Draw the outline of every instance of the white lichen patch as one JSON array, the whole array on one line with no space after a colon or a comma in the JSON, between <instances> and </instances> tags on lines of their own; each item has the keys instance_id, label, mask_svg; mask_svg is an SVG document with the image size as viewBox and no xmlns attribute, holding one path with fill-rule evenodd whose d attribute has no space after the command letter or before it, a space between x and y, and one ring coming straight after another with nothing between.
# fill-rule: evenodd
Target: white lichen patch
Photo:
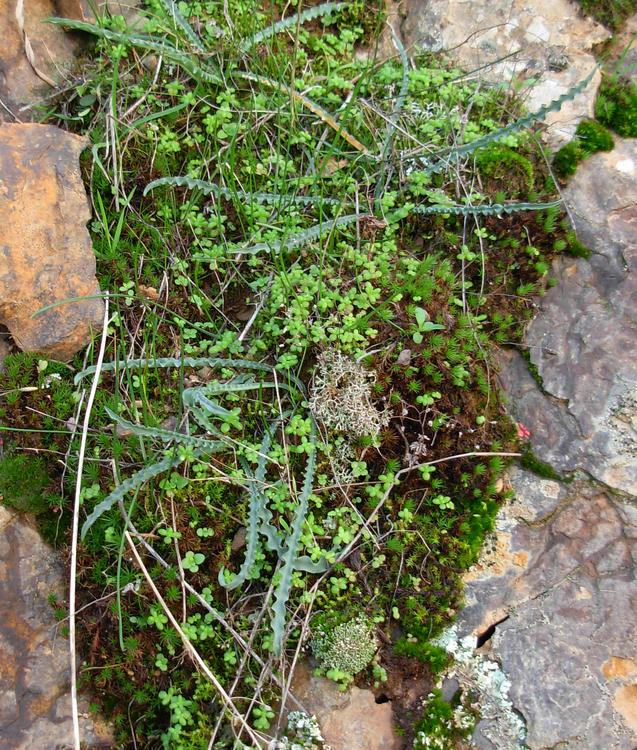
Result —
<instances>
[{"instance_id":1,"label":"white lichen patch","mask_svg":"<svg viewBox=\"0 0 637 750\"><path fill-rule=\"evenodd\" d=\"M389 414L378 410L372 402L372 387L375 380L375 373L367 370L359 363L334 349L323 354L318 359L318 365L314 375L309 402L309 407L315 418L329 428L354 437L377 435L381 428L389 423Z\"/></svg>"},{"instance_id":2,"label":"white lichen patch","mask_svg":"<svg viewBox=\"0 0 637 750\"><path fill-rule=\"evenodd\" d=\"M515 710L509 696L511 685L510 681L497 662L476 651L477 639L473 636L458 638L457 626L453 625L446 630L435 640L435 644L445 649L453 659L453 664L442 677L440 683L446 678L455 678L463 691L472 691L478 695L475 705L482 717L487 720L481 727L482 734L492 741L499 750L525 750L526 727L521 717Z\"/></svg>"},{"instance_id":3,"label":"white lichen patch","mask_svg":"<svg viewBox=\"0 0 637 750\"><path fill-rule=\"evenodd\" d=\"M270 750L330 750L330 746L326 744L315 716L311 716L303 711L293 711L288 714L287 721L286 736L270 744Z\"/></svg>"},{"instance_id":4,"label":"white lichen patch","mask_svg":"<svg viewBox=\"0 0 637 750\"><path fill-rule=\"evenodd\" d=\"M621 455L637 460L637 387L632 390L628 389L617 396L613 405L610 409L607 421L608 427L612 430L614 447Z\"/></svg>"}]
</instances>

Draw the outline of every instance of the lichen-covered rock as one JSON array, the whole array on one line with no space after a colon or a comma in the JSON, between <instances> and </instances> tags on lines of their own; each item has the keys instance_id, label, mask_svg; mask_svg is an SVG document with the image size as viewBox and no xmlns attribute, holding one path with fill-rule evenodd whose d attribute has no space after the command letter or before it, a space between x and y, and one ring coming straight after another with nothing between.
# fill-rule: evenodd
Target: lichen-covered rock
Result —
<instances>
[{"instance_id":1,"label":"lichen-covered rock","mask_svg":"<svg viewBox=\"0 0 637 750\"><path fill-rule=\"evenodd\" d=\"M532 750L561 746L570 750L633 750L637 742L635 709L630 698L637 686L637 508L582 480L569 485L540 479L519 469L511 477L516 500L501 511L497 520L497 553L488 551L468 577L466 592L467 605L457 623L462 635L486 633L489 626L497 624L490 642L490 656L498 660L510 684L508 696L526 722L526 746ZM513 750L516 746L489 744L489 722L482 722L480 747L490 750Z\"/></svg>"},{"instance_id":2,"label":"lichen-covered rock","mask_svg":"<svg viewBox=\"0 0 637 750\"><path fill-rule=\"evenodd\" d=\"M593 251L590 260L561 258L552 273L559 282L539 301L539 311L524 337L544 388L538 386L521 356L514 352L501 353L501 379L512 415L530 432L532 448L537 457L563 472L573 472L576 478L571 484L540 478L519 469L510 474L515 500L500 511L497 527L480 560L467 576L466 607L457 620L461 635L481 634L510 683L509 698L526 722L525 747L535 750L558 747L568 750L633 750L637 745L637 435L637 288L635 279L637 222L637 141L622 140L611 153L596 154L582 163L564 193L579 239ZM481 721L473 741L483 750L518 750L497 740L498 721Z\"/></svg>"},{"instance_id":3,"label":"lichen-covered rock","mask_svg":"<svg viewBox=\"0 0 637 750\"><path fill-rule=\"evenodd\" d=\"M459 688L462 692L461 697L469 695L472 706L478 709L483 718L478 721L473 733L474 746L487 750L525 750L526 728L524 721L514 707L509 697L511 682L495 659L476 649L477 639L475 635L459 636L457 625L451 625L434 641L437 645L443 647L453 659L443 678L442 687L443 694L447 693L447 700L451 700Z\"/></svg>"},{"instance_id":4,"label":"lichen-covered rock","mask_svg":"<svg viewBox=\"0 0 637 750\"><path fill-rule=\"evenodd\" d=\"M528 106L531 112L556 99L596 69L596 62L591 51L593 46L609 37L609 32L600 25L583 16L574 0L485 0L407 0L403 11L405 15L402 30L405 44L412 53L418 50L448 50L455 61L466 70L480 69L480 74L497 83L508 82L515 78L532 79L537 82L529 93ZM579 119L592 116L595 94L601 77L596 71L586 89L572 101L565 104L560 112L550 114L546 121L548 128L547 137L552 146L571 140Z\"/></svg>"},{"instance_id":5,"label":"lichen-covered rock","mask_svg":"<svg viewBox=\"0 0 637 750\"><path fill-rule=\"evenodd\" d=\"M62 567L53 551L43 543L37 532L16 514L0 506L0 749L5 750L50 750L74 746L71 714L68 642L59 632L53 609L48 600L52 594L63 602L65 588ZM93 747L113 747L114 742L111 731L96 717L89 717L87 699L81 698L79 704L82 741Z\"/></svg>"},{"instance_id":6,"label":"lichen-covered rock","mask_svg":"<svg viewBox=\"0 0 637 750\"><path fill-rule=\"evenodd\" d=\"M35 124L0 124L0 302L0 324L7 327L17 345L25 351L35 351L56 359L67 360L90 341L92 334L102 326L103 304L95 275L95 259L86 225L90 218L90 211L79 169L79 153L88 145L84 139L51 126ZM56 303L62 303L34 318L38 310Z\"/></svg>"},{"instance_id":7,"label":"lichen-covered rock","mask_svg":"<svg viewBox=\"0 0 637 750\"><path fill-rule=\"evenodd\" d=\"M307 663L301 662L295 669L291 687L292 694L302 705L308 714L316 716L323 737L332 750L397 750L402 746L393 726L391 703L377 704L373 693L369 690L362 690L354 686L343 693L334 682L322 677L315 677Z\"/></svg>"}]
</instances>

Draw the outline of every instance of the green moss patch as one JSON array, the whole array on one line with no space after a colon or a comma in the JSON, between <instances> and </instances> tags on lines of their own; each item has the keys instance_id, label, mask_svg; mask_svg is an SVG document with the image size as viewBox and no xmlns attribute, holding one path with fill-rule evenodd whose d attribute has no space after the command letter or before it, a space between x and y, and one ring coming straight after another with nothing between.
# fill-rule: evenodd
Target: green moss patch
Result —
<instances>
[{"instance_id":1,"label":"green moss patch","mask_svg":"<svg viewBox=\"0 0 637 750\"><path fill-rule=\"evenodd\" d=\"M624 20L637 11L637 0L578 0L585 14L592 16L597 21L612 30L618 30Z\"/></svg>"},{"instance_id":2,"label":"green moss patch","mask_svg":"<svg viewBox=\"0 0 637 750\"><path fill-rule=\"evenodd\" d=\"M623 137L632 138L637 137L637 86L632 82L617 76L609 75L603 75L595 106L595 115L599 122Z\"/></svg>"}]
</instances>

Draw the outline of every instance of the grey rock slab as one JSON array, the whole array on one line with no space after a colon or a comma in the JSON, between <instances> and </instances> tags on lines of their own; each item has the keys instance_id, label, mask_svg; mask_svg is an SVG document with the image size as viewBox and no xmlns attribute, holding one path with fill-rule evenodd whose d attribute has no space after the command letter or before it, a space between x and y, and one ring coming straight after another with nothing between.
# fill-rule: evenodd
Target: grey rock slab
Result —
<instances>
[{"instance_id":1,"label":"grey rock slab","mask_svg":"<svg viewBox=\"0 0 637 750\"><path fill-rule=\"evenodd\" d=\"M552 403L551 412L561 411L560 417L549 428L550 415L533 416L538 395L532 395L522 383L513 386L514 390L525 391L523 403L513 396L514 410L527 413L521 418L530 420L534 446L544 459L564 470L583 469L612 488L637 496L637 307L637 140L620 140L612 152L593 156L582 164L564 194L578 237L594 252L591 260L559 261L555 273L558 284L541 300L539 313L528 328L526 339L532 362L537 367L544 389L562 404ZM543 439L553 429L549 442Z\"/></svg>"},{"instance_id":2,"label":"grey rock slab","mask_svg":"<svg viewBox=\"0 0 637 750\"><path fill-rule=\"evenodd\" d=\"M499 377L508 411L514 419L525 426L531 433L530 441L532 449L539 458L550 463L556 469L563 472L573 472L581 466L590 466L587 447L575 418L567 411L565 403L544 395L529 371L528 365L517 351L506 350L498 353Z\"/></svg>"},{"instance_id":3,"label":"grey rock slab","mask_svg":"<svg viewBox=\"0 0 637 750\"><path fill-rule=\"evenodd\" d=\"M73 733L71 721L69 654L68 642L61 634L48 598L53 594L63 603L65 589L63 569L56 555L40 538L36 530L16 514L0 506L0 750L60 750L73 746ZM98 718L88 714L88 699L81 696L79 704L82 741L93 747L112 747L114 742L110 729Z\"/></svg>"},{"instance_id":4,"label":"grey rock slab","mask_svg":"<svg viewBox=\"0 0 637 750\"><path fill-rule=\"evenodd\" d=\"M619 140L613 152L595 155L584 162L563 193L578 236L593 251L590 260L561 258L553 268L557 284L538 302L538 311L524 338L543 385L541 389L517 352L501 352L500 377L511 415L529 430L533 453L559 470L581 478L569 484L541 479L520 469L512 471L509 479L516 498L499 512L495 533L466 579L466 607L458 619L461 634L493 634L486 646L510 681L509 699L526 720L526 745L533 750L633 750L637 745L637 373L637 288L634 281L637 251L637 141ZM473 740L484 750L493 750L487 721ZM602 484L582 479L587 473ZM516 745L497 750L518 750Z\"/></svg>"},{"instance_id":5,"label":"grey rock slab","mask_svg":"<svg viewBox=\"0 0 637 750\"><path fill-rule=\"evenodd\" d=\"M524 717L527 729L526 745L532 750L557 747L572 750L633 750L637 742L636 704L630 699L637 687L637 508L582 480L569 486L543 481L543 511L537 516L538 479L527 472L515 469L510 479L517 499L500 512L497 522L495 553L487 548L479 565L467 575L467 608L459 615L460 634L478 634L497 622L489 647L491 658L496 658L511 683L509 698ZM489 744L475 737L480 747L489 748Z\"/></svg>"},{"instance_id":6,"label":"grey rock slab","mask_svg":"<svg viewBox=\"0 0 637 750\"><path fill-rule=\"evenodd\" d=\"M555 547L552 553L547 553L544 532L538 532L543 520L552 516L567 496L564 486L556 482L541 480L525 471L513 468L508 474L516 497L501 509L497 518L495 531L486 541L478 561L465 576L465 605L460 618L460 636L485 634L489 627L508 616L513 609L521 603L538 595L556 581L555 576L560 576L559 567L553 568L546 562L553 556L568 554L566 550ZM576 564L572 558L571 567Z\"/></svg>"},{"instance_id":7,"label":"grey rock slab","mask_svg":"<svg viewBox=\"0 0 637 750\"><path fill-rule=\"evenodd\" d=\"M533 111L556 99L595 70L596 64L591 47L611 36L605 28L583 16L574 0L469 0L407 0L403 11L405 16L401 28L404 41L411 55L420 50L447 50L458 65L467 70L480 70L480 74L496 83L510 83L514 78L533 79L537 83L529 92L528 108ZM571 139L579 119L592 115L594 99L601 77L596 70L588 86L571 102L566 102L560 112L550 114L546 120L548 142L554 146Z\"/></svg>"}]
</instances>

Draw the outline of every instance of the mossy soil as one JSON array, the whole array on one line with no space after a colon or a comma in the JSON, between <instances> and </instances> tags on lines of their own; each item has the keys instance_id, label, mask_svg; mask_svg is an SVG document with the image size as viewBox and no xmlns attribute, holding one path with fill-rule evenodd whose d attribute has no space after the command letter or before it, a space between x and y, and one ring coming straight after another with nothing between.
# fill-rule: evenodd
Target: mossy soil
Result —
<instances>
[{"instance_id":1,"label":"mossy soil","mask_svg":"<svg viewBox=\"0 0 637 750\"><path fill-rule=\"evenodd\" d=\"M498 139L497 130L523 110L512 93L474 84L442 59L367 61L353 52L374 38L367 10L358 3L250 42L282 9L241 1L228 12L216 1L190 7L187 19L168 14L164 4L151 4L148 35L171 42L162 65L146 39L127 37L121 18L110 21L76 91L50 115L64 126L87 133L95 146L83 163L95 217L91 225L101 287L111 295L106 360L122 364L102 374L92 415L83 480L81 519L111 498L78 547L78 634L84 658L79 677L113 721L119 747L193 749L236 747L236 729L214 688L196 668L131 557L123 531L128 529L164 601L251 726L267 738L278 732L272 710L295 655L306 650L317 621L347 622L361 613L375 621L381 648L375 664L354 678L390 697L407 746L417 747L422 702L447 658L431 641L462 606L461 575L473 562L505 496L498 481L510 454L518 452L518 428L508 420L499 401L494 346L519 346L536 297L551 283L550 264L559 253L580 251L561 208L550 205L558 195L535 135L521 132ZM80 392L89 379L72 380L85 366L80 356L68 366L14 353L0 381L2 422L6 424L3 497L36 513L65 554L77 461ZM317 422L309 409L320 353L337 350L365 373L380 431L361 436ZM288 573L283 649L276 651L274 615ZM137 482L140 470L173 456L175 465L155 478ZM21 472L32 476L33 490L20 498L13 480ZM454 147L482 140L483 146L461 159L453 158ZM537 207L508 213L488 207L519 202ZM153 180L178 176L186 179L147 190ZM303 506L295 549L285 552ZM130 493L111 494L125 480L132 482ZM431 152L450 158L441 168ZM174 366L159 367L162 357L174 358Z\"/></svg>"},{"instance_id":2,"label":"mossy soil","mask_svg":"<svg viewBox=\"0 0 637 750\"><path fill-rule=\"evenodd\" d=\"M624 20L637 11L637 0L578 0L584 12L613 31L618 30Z\"/></svg>"}]
</instances>

